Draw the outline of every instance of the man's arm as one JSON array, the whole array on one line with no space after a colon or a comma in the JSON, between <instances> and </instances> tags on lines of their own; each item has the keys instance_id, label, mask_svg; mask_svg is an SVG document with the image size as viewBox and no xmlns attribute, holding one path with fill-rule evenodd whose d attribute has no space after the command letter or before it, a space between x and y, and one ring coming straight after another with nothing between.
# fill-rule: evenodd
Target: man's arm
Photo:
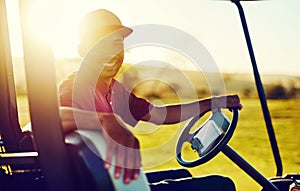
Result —
<instances>
[{"instance_id":1,"label":"man's arm","mask_svg":"<svg viewBox=\"0 0 300 191\"><path fill-rule=\"evenodd\" d=\"M240 103L239 97L236 95L230 95L228 96L223 96L215 97L204 99L189 103L183 104L179 104L160 106L154 106L152 110L146 115L142 119L142 120L150 122L157 124L172 124L180 122L188 119L199 114L204 114L214 108L229 108L227 109L236 108L240 109L243 107Z\"/></svg>"},{"instance_id":2,"label":"man's arm","mask_svg":"<svg viewBox=\"0 0 300 191\"><path fill-rule=\"evenodd\" d=\"M67 133L74 130L81 129L91 129L98 130L102 131L102 127L99 122L99 118L103 117L102 116L101 114L94 112L78 109L70 107L60 107L60 115L62 126L64 132Z\"/></svg>"},{"instance_id":3,"label":"man's arm","mask_svg":"<svg viewBox=\"0 0 300 191\"><path fill-rule=\"evenodd\" d=\"M109 169L112 163L112 158L115 157L116 161L116 165L114 173L115 178L120 178L123 169L124 170L123 183L128 184L133 180L137 179L139 176L141 165L141 157L139 148L139 142L135 136L126 127L124 123L121 118L116 115L109 113L99 113L87 111L69 107L60 107L60 115L64 132L69 132L73 130L80 129L92 129L101 131L107 144L107 149L106 158L104 162L105 168Z\"/></svg>"}]
</instances>

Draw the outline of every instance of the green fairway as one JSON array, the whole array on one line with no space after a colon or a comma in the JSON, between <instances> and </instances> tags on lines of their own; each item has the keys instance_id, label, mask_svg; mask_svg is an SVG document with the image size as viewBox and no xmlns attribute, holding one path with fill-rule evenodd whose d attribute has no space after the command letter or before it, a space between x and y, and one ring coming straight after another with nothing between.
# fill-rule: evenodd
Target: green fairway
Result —
<instances>
[{"instance_id":1,"label":"green fairway","mask_svg":"<svg viewBox=\"0 0 300 191\"><path fill-rule=\"evenodd\" d=\"M241 101L244 107L240 113L240 117L237 128L229 144L235 150L260 172L267 177L273 177L276 172L273 157L271 151L261 110L259 100L255 99L242 99ZM300 173L300 152L299 148L300 126L300 100L270 100L268 103L279 146L280 152L282 157L284 174L289 173ZM153 171L167 169L181 168L175 158L175 144L179 133L184 123L177 125L167 125L158 127L144 123L140 123L134 130L135 134L139 138L142 150L143 166L146 171ZM194 176L200 176L210 174L219 174L231 177L234 181L238 190L260 190L260 186L250 178L234 164L221 153L212 160L205 164L198 167L189 169ZM28 107L26 96L18 96L18 102L20 121L22 126L29 122Z\"/></svg>"},{"instance_id":2,"label":"green fairway","mask_svg":"<svg viewBox=\"0 0 300 191\"><path fill-rule=\"evenodd\" d=\"M260 172L267 177L273 177L276 173L276 169L270 147L263 117L260 106L259 100L255 99L241 99L244 107L240 113L240 119L236 130L229 144L235 150ZM272 100L268 102L271 115L282 158L284 174L289 173L300 173L300 152L299 148L300 126L300 104L299 100ZM156 130L155 132L142 134L141 130L138 130L137 136L139 137L143 150L143 158L145 170L153 171L165 169L181 168L174 157L169 158L174 155L174 145L178 136L178 130L183 125L177 126L168 125ZM212 160L205 164L198 167L189 169L194 176L200 176L210 174L219 174L231 177L236 184L238 190L260 190L260 186L255 182L224 155L220 153ZM142 124L139 128L143 129Z\"/></svg>"}]
</instances>

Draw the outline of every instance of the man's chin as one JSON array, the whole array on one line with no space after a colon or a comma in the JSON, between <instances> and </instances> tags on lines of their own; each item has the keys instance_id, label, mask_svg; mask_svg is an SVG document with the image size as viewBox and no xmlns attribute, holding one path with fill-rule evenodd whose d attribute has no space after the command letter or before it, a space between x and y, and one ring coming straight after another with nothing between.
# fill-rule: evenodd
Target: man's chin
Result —
<instances>
[{"instance_id":1,"label":"man's chin","mask_svg":"<svg viewBox=\"0 0 300 191\"><path fill-rule=\"evenodd\" d=\"M115 72L106 72L105 74L101 74L100 77L100 79L107 79L114 78L115 77L117 73Z\"/></svg>"}]
</instances>

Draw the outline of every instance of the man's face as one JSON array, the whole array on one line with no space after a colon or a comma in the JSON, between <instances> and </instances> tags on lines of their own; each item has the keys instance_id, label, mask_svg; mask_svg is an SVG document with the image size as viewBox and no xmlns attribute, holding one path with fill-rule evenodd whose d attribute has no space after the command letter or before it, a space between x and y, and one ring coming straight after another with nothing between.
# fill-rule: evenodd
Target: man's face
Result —
<instances>
[{"instance_id":1,"label":"man's face","mask_svg":"<svg viewBox=\"0 0 300 191\"><path fill-rule=\"evenodd\" d=\"M124 56L124 45L123 38L120 34L116 32L105 36L101 35L98 35L102 33L97 33L97 35L93 35L89 36L80 44L84 54L87 50L87 52L84 56L85 61L92 64L88 66L93 70L94 65L98 68L100 68L95 65L101 65L99 73L103 81L108 80L111 78L115 77L119 70L123 62ZM89 47L93 47L90 50Z\"/></svg>"},{"instance_id":2,"label":"man's face","mask_svg":"<svg viewBox=\"0 0 300 191\"><path fill-rule=\"evenodd\" d=\"M124 51L121 52L110 60L109 62L104 64L104 67L102 71L101 70L100 78L111 78L115 77L122 65L124 57Z\"/></svg>"}]
</instances>

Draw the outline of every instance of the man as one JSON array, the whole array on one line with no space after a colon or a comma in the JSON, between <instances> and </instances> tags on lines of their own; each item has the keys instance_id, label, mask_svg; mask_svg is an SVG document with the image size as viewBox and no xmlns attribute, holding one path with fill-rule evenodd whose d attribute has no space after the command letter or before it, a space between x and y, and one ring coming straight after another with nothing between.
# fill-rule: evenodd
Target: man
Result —
<instances>
[{"instance_id":1,"label":"man","mask_svg":"<svg viewBox=\"0 0 300 191\"><path fill-rule=\"evenodd\" d=\"M65 131L74 130L78 125L84 128L100 128L107 142L108 148L107 154L105 160L105 167L109 169L114 155L116 159L116 166L114 172L115 178L120 178L120 175L124 169L123 181L127 185L133 180L138 178L141 165L141 159L139 149L139 142L134 136L126 127L125 123L134 126L140 121L145 121L157 124L172 124L180 122L202 113L204 114L214 108L242 108L240 101L237 95L223 96L200 100L189 103L172 105L157 106L142 98L139 98L129 91L119 82L114 78L118 72L123 62L124 54L124 50L123 39L129 35L133 30L122 25L118 17L112 13L103 9L99 9L89 13L83 18L80 29L78 50L83 59L78 71L72 74L61 84L59 92L61 106L71 107L80 109L71 110L65 108L61 110L62 114L63 127ZM200 185L200 182L204 183L206 180L194 179L180 184L183 185ZM228 182L227 178L219 177L214 177L209 180L211 181L215 179L228 185L233 190L232 182ZM81 119L82 125L74 122L74 114ZM88 119L99 119L101 128L99 127L98 120L90 120ZM178 184L174 182L173 183L178 189Z\"/></svg>"}]
</instances>

